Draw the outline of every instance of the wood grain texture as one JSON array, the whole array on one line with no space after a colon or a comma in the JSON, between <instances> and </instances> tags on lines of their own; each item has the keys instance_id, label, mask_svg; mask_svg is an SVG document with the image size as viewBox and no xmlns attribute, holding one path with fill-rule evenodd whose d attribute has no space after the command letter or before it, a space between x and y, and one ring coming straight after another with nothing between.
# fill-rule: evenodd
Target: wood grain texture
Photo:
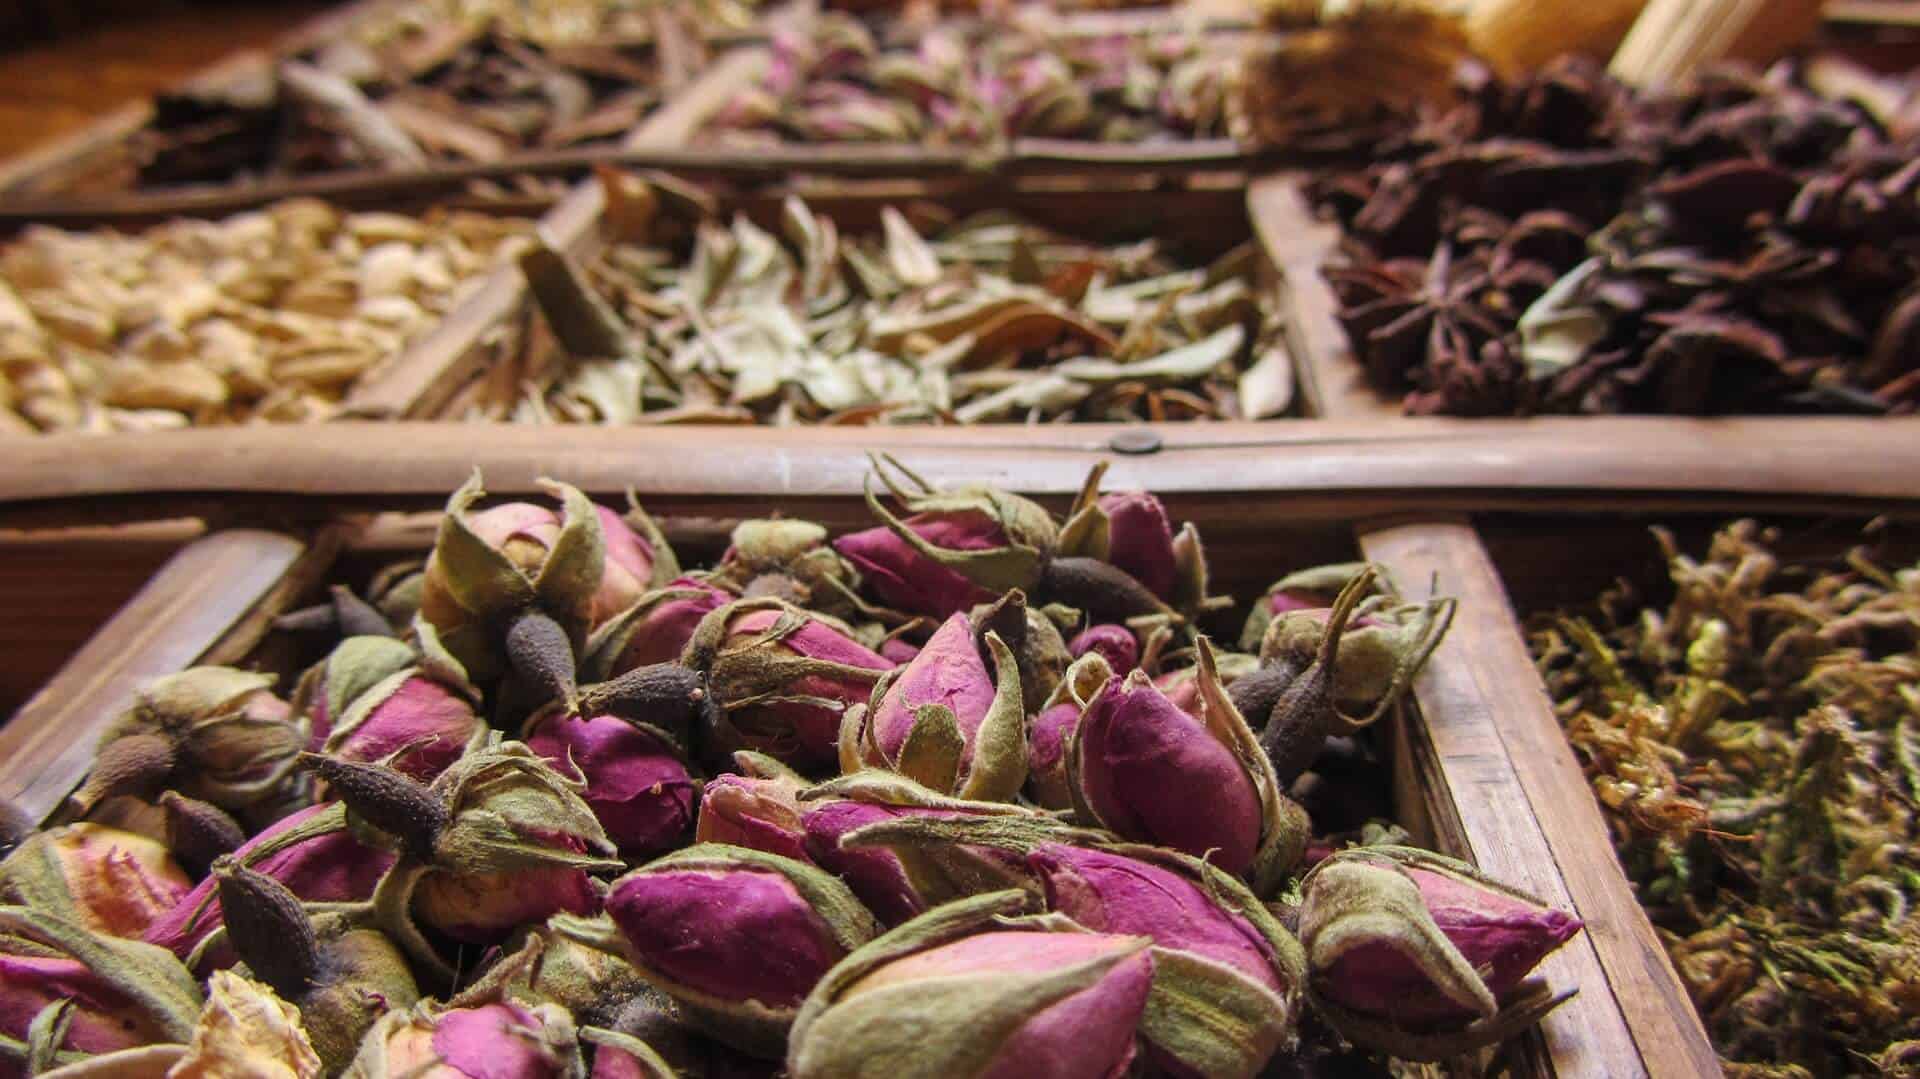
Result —
<instances>
[{"instance_id":1,"label":"wood grain texture","mask_svg":"<svg viewBox=\"0 0 1920 1079\"><path fill-rule=\"evenodd\" d=\"M1587 929L1540 969L1556 987L1579 985L1581 993L1548 1017L1540 1029L1557 1075L1678 1077L1720 1074L1719 1064L1682 986L1615 859L1605 826L1531 662L1497 573L1467 521L1427 519L1407 525L1379 523L1361 528L1361 549L1415 595L1425 594L1425 582L1461 601L1456 623L1414 686L1420 710L1474 861L1493 875L1579 913Z\"/></svg>"},{"instance_id":2,"label":"wood grain texture","mask_svg":"<svg viewBox=\"0 0 1920 1079\"><path fill-rule=\"evenodd\" d=\"M1381 397L1366 384L1363 370L1352 355L1346 333L1336 319L1337 301L1320 270L1339 243L1339 226L1316 219L1305 196L1300 174L1287 172L1258 177L1247 185L1248 212L1256 233L1280 275L1281 302L1301 389L1311 414L1327 418L1372 418L1398 421L1400 411L1396 403Z\"/></svg>"},{"instance_id":3,"label":"wood grain texture","mask_svg":"<svg viewBox=\"0 0 1920 1079\"><path fill-rule=\"evenodd\" d=\"M39 821L53 813L85 775L101 732L131 702L133 692L147 681L201 662L233 662L251 648L263 623L255 612L264 599L295 589L331 557L330 541L305 542L273 532L251 531L216 532L181 549L0 731L0 797Z\"/></svg>"}]
</instances>

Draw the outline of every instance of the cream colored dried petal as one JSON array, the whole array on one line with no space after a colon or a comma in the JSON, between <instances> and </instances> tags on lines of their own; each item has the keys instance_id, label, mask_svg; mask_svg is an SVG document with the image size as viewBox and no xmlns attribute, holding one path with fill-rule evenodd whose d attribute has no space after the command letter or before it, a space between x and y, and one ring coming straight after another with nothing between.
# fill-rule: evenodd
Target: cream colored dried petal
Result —
<instances>
[{"instance_id":1,"label":"cream colored dried petal","mask_svg":"<svg viewBox=\"0 0 1920 1079\"><path fill-rule=\"evenodd\" d=\"M182 412L160 409L106 409L100 411L108 428L115 433L145 433L158 431L182 429L191 425L192 419Z\"/></svg>"},{"instance_id":2,"label":"cream colored dried petal","mask_svg":"<svg viewBox=\"0 0 1920 1079\"><path fill-rule=\"evenodd\" d=\"M104 349L112 346L115 328L111 315L94 307L82 305L61 295L40 291L29 295L28 303L38 322L49 334L58 339L91 348Z\"/></svg>"},{"instance_id":3,"label":"cream colored dried petal","mask_svg":"<svg viewBox=\"0 0 1920 1079\"><path fill-rule=\"evenodd\" d=\"M406 243L388 242L372 247L360 259L358 282L359 294L364 297L381 297L404 294L409 291L412 279L412 266L416 260L414 248Z\"/></svg>"},{"instance_id":4,"label":"cream colored dried petal","mask_svg":"<svg viewBox=\"0 0 1920 1079\"><path fill-rule=\"evenodd\" d=\"M426 224L416 218L398 214L377 212L354 213L347 219L345 231L364 244L376 244L395 241L416 245L432 240L432 234Z\"/></svg>"},{"instance_id":5,"label":"cream colored dried petal","mask_svg":"<svg viewBox=\"0 0 1920 1079\"><path fill-rule=\"evenodd\" d=\"M169 1079L315 1079L322 1074L322 1064L300 1023L300 1013L266 986L227 971L218 971L209 981L209 996L197 1024L186 1056L167 1073Z\"/></svg>"},{"instance_id":6,"label":"cream colored dried petal","mask_svg":"<svg viewBox=\"0 0 1920 1079\"><path fill-rule=\"evenodd\" d=\"M226 384L218 376L195 364L149 364L126 357L109 370L104 396L105 403L122 408L143 409L149 408L172 409L190 413L223 405L229 396Z\"/></svg>"}]
</instances>

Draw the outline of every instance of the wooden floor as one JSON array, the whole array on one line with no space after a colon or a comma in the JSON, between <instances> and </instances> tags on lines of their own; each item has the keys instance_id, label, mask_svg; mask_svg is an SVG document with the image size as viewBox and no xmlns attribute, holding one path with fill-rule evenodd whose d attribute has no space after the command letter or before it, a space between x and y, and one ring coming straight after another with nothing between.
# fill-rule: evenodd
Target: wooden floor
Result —
<instances>
[{"instance_id":1,"label":"wooden floor","mask_svg":"<svg viewBox=\"0 0 1920 1079\"><path fill-rule=\"evenodd\" d=\"M99 114L173 84L234 50L264 44L330 5L319 0L284 0L251 3L172 0L67 4L54 0L44 6L58 10L59 36L53 41L0 52L0 158L10 157L48 139L72 131Z\"/></svg>"}]
</instances>

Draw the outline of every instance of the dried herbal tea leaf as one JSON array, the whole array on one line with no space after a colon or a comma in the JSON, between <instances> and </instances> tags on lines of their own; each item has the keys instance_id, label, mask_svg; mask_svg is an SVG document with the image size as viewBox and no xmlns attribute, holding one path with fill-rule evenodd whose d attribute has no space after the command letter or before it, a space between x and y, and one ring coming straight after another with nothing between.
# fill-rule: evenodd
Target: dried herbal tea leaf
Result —
<instances>
[{"instance_id":1,"label":"dried herbal tea leaf","mask_svg":"<svg viewBox=\"0 0 1920 1079\"><path fill-rule=\"evenodd\" d=\"M1292 371L1270 294L1257 280L1257 249L1242 246L1207 266L1181 267L1152 242L1110 245L1084 241L1002 214L982 215L935 231L916 224L899 208L883 208L878 234L843 234L832 221L790 198L776 236L740 216L729 225L698 221L687 244L611 244L587 267L572 267L555 251L522 261L549 332L518 328L498 343L496 367L518 372L469 391L457 406L470 415L602 424L649 422L698 404L766 424L933 423L1166 420L1278 416L1292 405ZM608 311L631 327L585 334ZM553 362L548 338L572 352L566 362ZM604 338L632 341L619 348L580 343Z\"/></svg>"}]
</instances>

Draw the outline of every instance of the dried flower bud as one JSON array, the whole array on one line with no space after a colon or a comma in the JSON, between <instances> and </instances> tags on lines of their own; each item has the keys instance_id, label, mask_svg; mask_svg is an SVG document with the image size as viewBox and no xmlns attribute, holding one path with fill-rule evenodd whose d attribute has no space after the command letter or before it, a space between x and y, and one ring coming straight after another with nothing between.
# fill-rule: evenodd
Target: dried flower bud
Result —
<instances>
[{"instance_id":1,"label":"dried flower bud","mask_svg":"<svg viewBox=\"0 0 1920 1079\"><path fill-rule=\"evenodd\" d=\"M312 806L274 824L232 852L236 862L280 882L299 898L311 902L346 902L364 900L372 895L378 881L393 862L393 855L366 845L342 827L346 816L339 804ZM144 935L147 942L165 947L183 960L191 956L208 934L222 925L221 907L214 899L218 883L211 877L200 882ZM203 958L203 964L226 966L235 961L229 948Z\"/></svg>"},{"instance_id":2,"label":"dried flower bud","mask_svg":"<svg viewBox=\"0 0 1920 1079\"><path fill-rule=\"evenodd\" d=\"M345 1072L343 1079L493 1079L502 1075L522 1079L579 1079L585 1074L573 1021L564 1010L552 1005L523 1006L507 1000L452 1008L425 1000L411 1008L390 1010L368 1035L359 1052Z\"/></svg>"},{"instance_id":3,"label":"dried flower bud","mask_svg":"<svg viewBox=\"0 0 1920 1079\"><path fill-rule=\"evenodd\" d=\"M1304 877L1299 931L1311 974L1311 987L1322 1015L1352 1042L1410 1059L1434 1060L1494 1044L1527 1027L1566 998L1524 980L1540 961L1581 929L1579 918L1488 879L1465 864L1413 848L1368 845L1336 852Z\"/></svg>"},{"instance_id":4,"label":"dried flower bud","mask_svg":"<svg viewBox=\"0 0 1920 1079\"><path fill-rule=\"evenodd\" d=\"M852 760L897 771L934 790L976 800L1011 801L1025 780L1027 763L1018 668L1012 654L997 633L987 633L984 643L995 664L990 673L967 615L958 612L947 620L909 664L876 683L870 708L860 722L848 721L841 749L843 768Z\"/></svg>"},{"instance_id":5,"label":"dried flower bud","mask_svg":"<svg viewBox=\"0 0 1920 1079\"><path fill-rule=\"evenodd\" d=\"M835 548L859 569L866 584L885 602L900 609L943 619L1015 588L1031 591L1038 584L1045 556L1053 547L1058 529L1043 508L1029 501L991 487L969 487L942 494L902 467L899 471L919 489L905 492L884 472L880 475L910 512L904 521L887 510L869 488L866 502L884 527L846 535L835 541Z\"/></svg>"},{"instance_id":6,"label":"dried flower bud","mask_svg":"<svg viewBox=\"0 0 1920 1079\"><path fill-rule=\"evenodd\" d=\"M1140 653L1138 641L1134 633L1125 626L1114 624L1099 624L1087 628L1074 637L1068 644L1068 651L1073 658L1078 659L1089 653L1098 653L1113 672L1124 675L1138 666Z\"/></svg>"},{"instance_id":7,"label":"dried flower bud","mask_svg":"<svg viewBox=\"0 0 1920 1079\"><path fill-rule=\"evenodd\" d=\"M1269 627L1276 618L1295 611L1331 608L1340 591L1367 567L1366 563L1355 562L1323 565L1293 572L1271 585L1250 611L1238 645L1245 652L1258 654Z\"/></svg>"},{"instance_id":8,"label":"dried flower bud","mask_svg":"<svg viewBox=\"0 0 1920 1079\"><path fill-rule=\"evenodd\" d=\"M245 843L247 837L243 828L230 814L210 804L169 791L161 795L159 802L165 821L166 846L185 869L203 877L217 857L231 853Z\"/></svg>"},{"instance_id":9,"label":"dried flower bud","mask_svg":"<svg viewBox=\"0 0 1920 1079\"><path fill-rule=\"evenodd\" d=\"M171 1079L320 1079L324 1067L300 1022L300 1013L268 987L228 971L215 972L208 984L208 998L194 1030L187 1054L166 1074Z\"/></svg>"},{"instance_id":10,"label":"dried flower bud","mask_svg":"<svg viewBox=\"0 0 1920 1079\"><path fill-rule=\"evenodd\" d=\"M487 725L475 712L476 691L445 665L421 662L412 649L398 640L380 637L349 637L303 679L293 702L309 719L324 753L346 761L390 762L394 768L416 779L429 780L485 739Z\"/></svg>"},{"instance_id":11,"label":"dried flower bud","mask_svg":"<svg viewBox=\"0 0 1920 1079\"><path fill-rule=\"evenodd\" d=\"M806 864L757 851L708 843L668 855L615 881L608 895L607 910L618 932L574 919L559 924L591 945L621 948L647 980L675 999L701 1028L740 1049L773 1057L784 1050L786 1030L801 1000L831 966L878 932L872 917L840 881Z\"/></svg>"},{"instance_id":12,"label":"dried flower bud","mask_svg":"<svg viewBox=\"0 0 1920 1079\"><path fill-rule=\"evenodd\" d=\"M679 845L692 822L699 783L689 774L684 757L664 732L603 714L586 718L551 708L528 721L525 743L567 778L584 786L582 796L625 859L647 858Z\"/></svg>"},{"instance_id":13,"label":"dried flower bud","mask_svg":"<svg viewBox=\"0 0 1920 1079\"><path fill-rule=\"evenodd\" d=\"M734 529L729 547L707 580L745 598L772 596L837 617L856 617L858 610L854 589L859 579L856 570L830 546L826 529L815 522L784 518L747 520Z\"/></svg>"},{"instance_id":14,"label":"dried flower bud","mask_svg":"<svg viewBox=\"0 0 1920 1079\"><path fill-rule=\"evenodd\" d=\"M1084 609L1098 622L1121 622L1146 615L1189 620L1226 601L1209 597L1207 567L1197 531L1189 523L1176 534L1161 502L1145 490L1100 494L1099 487L1107 468L1103 461L1091 470L1059 534L1059 540L1045 577L1050 595ZM1130 665L1115 667L1122 672L1131 669Z\"/></svg>"},{"instance_id":15,"label":"dried flower bud","mask_svg":"<svg viewBox=\"0 0 1920 1079\"><path fill-rule=\"evenodd\" d=\"M894 664L859 643L829 620L771 599L741 601L710 614L687 647L686 665L708 673L714 699L725 714L732 737L743 744L724 748L751 748L795 767L814 768L834 763L844 710L869 698L873 683Z\"/></svg>"},{"instance_id":16,"label":"dried flower bud","mask_svg":"<svg viewBox=\"0 0 1920 1079\"><path fill-rule=\"evenodd\" d=\"M1231 873L1248 875L1264 895L1298 859L1307 835L1304 814L1286 801L1249 731L1218 680L1210 646L1201 641L1198 689L1203 703L1198 717L1181 710L1141 671L1112 680L1089 702L1069 749L1069 767L1077 808L1091 820L1130 840L1159 845L1210 861Z\"/></svg>"},{"instance_id":17,"label":"dried flower bud","mask_svg":"<svg viewBox=\"0 0 1920 1079\"><path fill-rule=\"evenodd\" d=\"M151 798L170 788L227 809L244 808L280 795L309 734L284 702L270 694L274 676L221 667L198 667L159 679L137 692L133 706L115 721L101 740L94 768L76 799L88 809L110 796L128 794Z\"/></svg>"},{"instance_id":18,"label":"dried flower bud","mask_svg":"<svg viewBox=\"0 0 1920 1079\"><path fill-rule=\"evenodd\" d=\"M796 796L806 782L790 772L765 776L721 775L708 782L703 790L695 836L696 843L721 843L750 848L808 862L804 847L805 833L802 824L802 809Z\"/></svg>"},{"instance_id":19,"label":"dried flower bud","mask_svg":"<svg viewBox=\"0 0 1920 1079\"><path fill-rule=\"evenodd\" d=\"M200 989L186 969L168 952L144 943L95 934L62 919L20 906L0 907L0 1037L62 1064L96 1054L161 1042L186 1043L201 1009ZM50 1006L71 1001L63 1020L48 1024L36 1022Z\"/></svg>"},{"instance_id":20,"label":"dried flower bud","mask_svg":"<svg viewBox=\"0 0 1920 1079\"><path fill-rule=\"evenodd\" d=\"M910 1044L915 1066L930 1075L962 1074L986 1076L1034 1075L1099 1077L1125 1074L1135 1055L1136 1031L1145 1013L1156 966L1144 938L1084 932L1055 921L1010 918L1026 903L1022 892L1000 892L950 904L908 922L847 957L812 991L794 1026L786 1067L794 1079L879 1074Z\"/></svg>"},{"instance_id":21,"label":"dried flower bud","mask_svg":"<svg viewBox=\"0 0 1920 1079\"><path fill-rule=\"evenodd\" d=\"M145 837L96 824L80 823L34 833L0 864L0 902L23 905L105 935L139 939L188 894L193 885L161 844Z\"/></svg>"},{"instance_id":22,"label":"dried flower bud","mask_svg":"<svg viewBox=\"0 0 1920 1079\"><path fill-rule=\"evenodd\" d=\"M1029 766L1026 793L1037 804L1049 809L1073 809L1072 784L1067 765L1067 752L1087 706L1114 677L1115 670L1097 649L1077 659L1069 668L1052 695L1032 719L1028 737Z\"/></svg>"},{"instance_id":23,"label":"dried flower bud","mask_svg":"<svg viewBox=\"0 0 1920 1079\"><path fill-rule=\"evenodd\" d=\"M637 972L622 956L585 945L545 922L525 929L497 961L495 967L481 974L483 983L504 974L503 992L523 1004L550 1003L564 1008L579 1019L588 1014L603 1016L611 1014L621 1003L649 990Z\"/></svg>"},{"instance_id":24,"label":"dried flower bud","mask_svg":"<svg viewBox=\"0 0 1920 1079\"><path fill-rule=\"evenodd\" d=\"M1173 531L1164 508L1157 497L1143 490L1110 493L1100 496L1097 505L1108 518L1109 548L1106 559L1163 599L1171 599L1176 575Z\"/></svg>"},{"instance_id":25,"label":"dried flower bud","mask_svg":"<svg viewBox=\"0 0 1920 1079\"><path fill-rule=\"evenodd\" d=\"M611 618L596 630L588 646L587 668L592 678L608 680L636 669L679 659L704 616L735 599L731 594L695 579L682 577L642 597L637 603Z\"/></svg>"}]
</instances>

